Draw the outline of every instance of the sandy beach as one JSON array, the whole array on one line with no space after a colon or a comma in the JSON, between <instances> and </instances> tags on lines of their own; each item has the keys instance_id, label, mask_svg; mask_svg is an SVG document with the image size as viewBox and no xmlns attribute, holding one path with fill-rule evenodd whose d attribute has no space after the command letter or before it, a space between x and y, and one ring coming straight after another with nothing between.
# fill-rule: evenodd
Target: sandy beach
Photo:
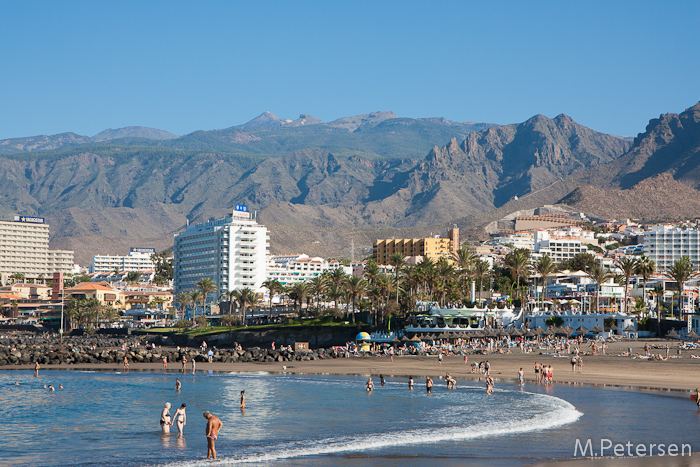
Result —
<instances>
[{"instance_id":1,"label":"sandy beach","mask_svg":"<svg viewBox=\"0 0 700 467\"><path fill-rule=\"evenodd\" d=\"M305 361L262 363L197 363L197 371L256 372L267 372L301 374L380 375L390 378L407 378L410 374L416 378L428 376L439 379L448 372L459 381L477 381L480 375L471 373L471 362L490 361L492 375L497 382L504 379L515 380L519 369L524 369L527 382L534 383L534 362L552 365L554 369L553 379L556 384L589 384L604 387L628 387L633 389L661 391L690 391L700 387L700 359L693 359L690 355L700 355L700 350L682 350L678 359L677 342L651 339L647 340L617 342L609 344L606 355L584 356L583 372L571 372L570 355L557 356L544 354L553 351L541 350L531 353L521 354L517 348L512 348L510 354L469 355L467 365L462 357L446 356L440 365L436 356L424 357L412 356L378 357L354 357ZM664 361L654 361L617 356L631 348L633 354L644 353L645 342L651 345L670 345L669 359ZM42 365L43 369L101 369L122 370L122 364L72 364L68 365ZM130 362L131 371L162 371L162 364ZM33 369L33 365L7 365L0 368L4 370L23 369ZM168 366L168 372L176 373L180 368L180 363L172 362ZM653 348L652 352L665 355L665 350ZM582 350L590 350L585 343Z\"/></svg>"}]
</instances>

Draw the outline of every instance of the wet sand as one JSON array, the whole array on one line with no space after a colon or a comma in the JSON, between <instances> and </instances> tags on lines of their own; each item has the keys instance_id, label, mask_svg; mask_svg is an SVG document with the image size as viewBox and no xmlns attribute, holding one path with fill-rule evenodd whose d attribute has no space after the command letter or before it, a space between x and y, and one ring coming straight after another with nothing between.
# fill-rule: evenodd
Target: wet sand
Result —
<instances>
[{"instance_id":1,"label":"wet sand","mask_svg":"<svg viewBox=\"0 0 700 467\"><path fill-rule=\"evenodd\" d=\"M197 371L264 372L299 374L370 374L375 375L382 374L386 377L406 378L410 375L419 378L429 375L435 379L441 379L447 372L459 381L477 381L480 375L471 373L471 362L490 361L492 375L496 381L505 379L516 380L519 367L524 369L527 382L534 382L534 363L537 362L554 366L553 379L558 384L588 384L602 386L621 386L644 390L681 391L690 391L700 387L700 359L690 358L693 354L700 355L700 350L683 350L680 358L672 358L677 356L676 343L651 339L647 341L616 342L608 345L607 355L583 356L583 372L571 372L570 355L560 356L542 355L537 352L548 353L552 350L538 350L532 353L521 354L517 348L512 348L510 354L469 355L467 365L462 357L448 355L439 365L437 357L395 356L392 361L389 357L358 357L286 362L258 363L197 363ZM617 356L631 347L634 353L644 353L643 346L648 341L652 345L669 343L671 358L665 361L650 361ZM42 365L42 369L96 369L122 371L122 363L112 364ZM162 371L162 363L146 363L130 362L131 371L147 370L152 371ZM19 369L33 369L33 365L7 365L0 368L4 370ZM168 373L178 373L181 367L176 361L168 364ZM652 352L665 354L665 350L652 349ZM584 344L582 350L589 351L588 346ZM187 373L192 371L188 362Z\"/></svg>"}]
</instances>

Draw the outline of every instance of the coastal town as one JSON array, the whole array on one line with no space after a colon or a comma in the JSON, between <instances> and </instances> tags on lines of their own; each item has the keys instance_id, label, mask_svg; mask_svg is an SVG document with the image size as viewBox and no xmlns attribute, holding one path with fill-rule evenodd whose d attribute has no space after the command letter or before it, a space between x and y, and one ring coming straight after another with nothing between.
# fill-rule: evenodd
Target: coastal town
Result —
<instances>
[{"instance_id":1,"label":"coastal town","mask_svg":"<svg viewBox=\"0 0 700 467\"><path fill-rule=\"evenodd\" d=\"M449 228L443 236L407 239L376 239L371 256L361 259L311 257L300 252L272 256L268 229L240 204L227 217L189 225L174 237L173 249L160 252L146 246L133 247L125 256L96 254L87 268L73 263L73 251L48 250L49 226L43 218L16 216L14 220L0 222L2 327L57 333L92 333L110 329L246 327L252 325L275 326L298 319L302 322L325 318L338 322L363 324L371 334L371 341L383 343L409 335L477 336L487 330L569 329L568 335L655 337L675 336L693 340L700 331L699 293L700 229L696 221L664 223L594 218L556 206L544 206L527 213L516 213L488 226L488 241L461 241L458 227Z\"/></svg>"}]
</instances>

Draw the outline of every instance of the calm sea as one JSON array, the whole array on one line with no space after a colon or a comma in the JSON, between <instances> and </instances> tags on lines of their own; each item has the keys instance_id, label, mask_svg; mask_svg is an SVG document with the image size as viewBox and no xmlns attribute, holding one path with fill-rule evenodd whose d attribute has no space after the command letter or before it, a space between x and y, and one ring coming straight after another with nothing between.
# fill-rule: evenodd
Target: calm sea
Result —
<instances>
[{"instance_id":1,"label":"calm sea","mask_svg":"<svg viewBox=\"0 0 700 467\"><path fill-rule=\"evenodd\" d=\"M390 466L527 466L540 460L573 457L576 440L608 438L615 442L691 444L694 453L700 449L700 418L694 404L683 396L568 386L540 387L527 384L523 391L513 384L498 383L496 395L486 396L483 385L459 383L456 389L448 391L441 380L436 380L432 395L427 397L422 380L416 380L416 389L409 392L406 379L388 377L384 388L375 377L376 390L369 395L364 388L365 377L305 376L270 374L247 374L201 373L194 376L171 373L139 372L125 373L42 370L40 377L35 379L30 371L0 371L0 464L46 466L136 466L145 465L186 466L207 465L204 410L210 410L225 423L217 444L220 465L237 464L283 466ZM183 438L160 434L159 415L165 402L172 403L171 413L184 402L187 406L188 421ZM246 393L246 411L239 408L240 390ZM64 389L51 392L43 388L45 383L58 387L62 382ZM182 392L174 392L175 377L182 380Z\"/></svg>"}]
</instances>

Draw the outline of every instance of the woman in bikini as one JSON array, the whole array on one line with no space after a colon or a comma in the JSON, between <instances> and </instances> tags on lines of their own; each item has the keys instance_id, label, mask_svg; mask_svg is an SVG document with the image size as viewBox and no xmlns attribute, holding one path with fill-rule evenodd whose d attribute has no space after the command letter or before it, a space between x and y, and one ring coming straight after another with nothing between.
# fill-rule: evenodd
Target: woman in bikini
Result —
<instances>
[{"instance_id":1,"label":"woman in bikini","mask_svg":"<svg viewBox=\"0 0 700 467\"><path fill-rule=\"evenodd\" d=\"M183 403L180 408L178 408L174 416L176 424L178 431L178 435L180 438L183 434L184 427L186 424L186 414L185 412L186 408L186 404Z\"/></svg>"},{"instance_id":2,"label":"woman in bikini","mask_svg":"<svg viewBox=\"0 0 700 467\"><path fill-rule=\"evenodd\" d=\"M162 430L164 434L170 433L170 427L172 423L170 414L169 410L171 407L171 405L168 401L163 409L161 414L160 423Z\"/></svg>"}]
</instances>

